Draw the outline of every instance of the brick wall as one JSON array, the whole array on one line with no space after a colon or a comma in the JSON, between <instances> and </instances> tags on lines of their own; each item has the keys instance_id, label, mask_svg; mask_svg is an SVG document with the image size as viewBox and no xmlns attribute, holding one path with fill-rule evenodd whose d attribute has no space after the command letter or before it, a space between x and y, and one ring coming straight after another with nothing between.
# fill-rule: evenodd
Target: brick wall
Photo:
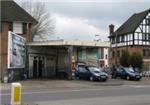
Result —
<instances>
[{"instance_id":1,"label":"brick wall","mask_svg":"<svg viewBox=\"0 0 150 105\"><path fill-rule=\"evenodd\" d=\"M2 30L0 34L1 35L0 42L0 55L1 59L0 64L0 73L4 72L5 68L6 70L7 64L7 57L8 43L8 35L9 27L8 22L1 22ZM32 37L31 30L32 24L29 23L26 34L22 35L19 35L25 37L27 40L27 42L31 42L32 41Z\"/></svg>"},{"instance_id":2,"label":"brick wall","mask_svg":"<svg viewBox=\"0 0 150 105\"><path fill-rule=\"evenodd\" d=\"M143 54L143 49L149 49L150 51L150 47L148 46L135 46L133 47L123 47L117 48L117 51L120 51L120 57L121 55L123 50L126 51L127 51L131 54L135 52L137 52L141 54L142 56ZM115 56L113 59L112 54L113 50L116 54L116 49L114 48L110 48L109 57L109 64L111 68L114 63L115 65ZM150 65L150 57L143 57L144 59L144 65ZM119 63L119 57L117 57L118 59L117 60L118 65Z\"/></svg>"}]
</instances>

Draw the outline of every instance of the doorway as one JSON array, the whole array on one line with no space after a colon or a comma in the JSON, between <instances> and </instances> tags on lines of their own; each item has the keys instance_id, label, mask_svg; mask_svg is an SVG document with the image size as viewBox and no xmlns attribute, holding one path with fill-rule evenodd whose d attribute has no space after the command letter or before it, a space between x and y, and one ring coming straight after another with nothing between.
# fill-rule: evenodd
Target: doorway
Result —
<instances>
[{"instance_id":1,"label":"doorway","mask_svg":"<svg viewBox=\"0 0 150 105\"><path fill-rule=\"evenodd\" d=\"M34 57L33 62L33 78L42 78L42 71L44 67L44 57L43 59L40 57Z\"/></svg>"}]
</instances>

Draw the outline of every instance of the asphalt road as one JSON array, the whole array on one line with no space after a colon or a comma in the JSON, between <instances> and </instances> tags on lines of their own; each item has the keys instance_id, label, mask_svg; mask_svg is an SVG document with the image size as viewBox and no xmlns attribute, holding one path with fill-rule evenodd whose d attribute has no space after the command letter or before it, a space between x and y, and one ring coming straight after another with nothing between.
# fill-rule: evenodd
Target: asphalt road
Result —
<instances>
[{"instance_id":1,"label":"asphalt road","mask_svg":"<svg viewBox=\"0 0 150 105\"><path fill-rule=\"evenodd\" d=\"M23 105L64 105L150 105L150 86L139 86L133 85L135 86L113 86L108 88L90 89L68 90L56 90L40 91L28 92L28 90L24 91L22 95L22 101ZM10 94L6 92L1 94L1 98L2 104L6 105L10 103Z\"/></svg>"}]
</instances>

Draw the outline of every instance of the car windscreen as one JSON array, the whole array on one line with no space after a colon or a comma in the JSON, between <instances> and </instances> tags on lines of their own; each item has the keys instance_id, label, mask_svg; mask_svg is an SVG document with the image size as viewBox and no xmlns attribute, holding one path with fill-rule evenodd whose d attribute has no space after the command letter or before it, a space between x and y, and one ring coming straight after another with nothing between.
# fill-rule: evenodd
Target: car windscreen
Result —
<instances>
[{"instance_id":1,"label":"car windscreen","mask_svg":"<svg viewBox=\"0 0 150 105\"><path fill-rule=\"evenodd\" d=\"M93 67L88 67L90 71L91 72L96 73L100 73L101 72L99 68Z\"/></svg>"},{"instance_id":2,"label":"car windscreen","mask_svg":"<svg viewBox=\"0 0 150 105\"><path fill-rule=\"evenodd\" d=\"M125 68L126 71L132 73L136 72L133 70L135 69L130 68Z\"/></svg>"}]
</instances>

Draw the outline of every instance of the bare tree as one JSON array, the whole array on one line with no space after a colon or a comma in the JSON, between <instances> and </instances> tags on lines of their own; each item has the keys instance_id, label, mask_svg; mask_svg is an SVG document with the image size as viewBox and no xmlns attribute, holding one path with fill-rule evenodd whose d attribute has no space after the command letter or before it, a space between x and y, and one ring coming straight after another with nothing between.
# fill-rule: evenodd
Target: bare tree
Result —
<instances>
[{"instance_id":1,"label":"bare tree","mask_svg":"<svg viewBox=\"0 0 150 105\"><path fill-rule=\"evenodd\" d=\"M37 39L40 40L45 40L43 41L47 40L50 35L54 34L55 25L55 21L54 20L51 16L44 3L40 2L36 2L26 1L21 3L21 7L23 8L32 16L38 21L38 24L34 25L32 29L32 33L34 40L36 37L36 41Z\"/></svg>"}]
</instances>

